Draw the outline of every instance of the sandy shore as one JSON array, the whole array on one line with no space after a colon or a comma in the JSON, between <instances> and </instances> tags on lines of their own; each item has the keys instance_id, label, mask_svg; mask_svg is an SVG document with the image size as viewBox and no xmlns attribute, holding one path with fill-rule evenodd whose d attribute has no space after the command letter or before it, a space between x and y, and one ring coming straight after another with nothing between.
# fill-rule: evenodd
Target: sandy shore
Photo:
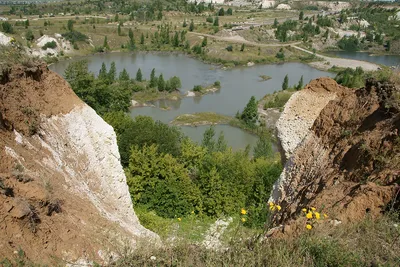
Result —
<instances>
[{"instance_id":1,"label":"sandy shore","mask_svg":"<svg viewBox=\"0 0 400 267\"><path fill-rule=\"evenodd\" d=\"M310 65L318 69L327 70L334 66L344 68L349 68L356 69L357 67L361 67L366 71L375 71L380 69L380 66L376 64L364 61L356 60L341 58L335 58L322 55L318 54L314 54L318 57L322 58L325 61L314 62L310 63ZM313 52L307 50L300 47L294 45L293 47L301 51L311 54L313 54Z\"/></svg>"}]
</instances>

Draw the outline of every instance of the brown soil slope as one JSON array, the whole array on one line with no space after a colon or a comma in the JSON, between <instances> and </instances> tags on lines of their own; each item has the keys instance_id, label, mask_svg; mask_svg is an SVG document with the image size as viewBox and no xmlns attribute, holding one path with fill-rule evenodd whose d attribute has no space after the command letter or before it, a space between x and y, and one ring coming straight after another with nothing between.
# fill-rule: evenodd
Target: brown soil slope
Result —
<instances>
[{"instance_id":1,"label":"brown soil slope","mask_svg":"<svg viewBox=\"0 0 400 267\"><path fill-rule=\"evenodd\" d=\"M274 192L278 199L274 200L284 208L275 217L275 222L279 224L288 224L302 216L302 208L315 207L320 211L328 213L332 219L344 222L360 220L366 216L377 216L386 209L391 207L394 199L399 196L400 170L400 112L398 104L398 96L399 90L390 84L368 80L365 88L355 90L335 85L331 86L334 81L328 78L322 78L312 82L304 90L315 91L311 84L319 84L319 90L335 91L336 97L323 108L314 123L309 132L295 150L286 163L278 192Z\"/></svg>"},{"instance_id":2,"label":"brown soil slope","mask_svg":"<svg viewBox=\"0 0 400 267\"><path fill-rule=\"evenodd\" d=\"M117 218L112 222L109 218L114 210L118 214L120 196L107 186L103 184L96 172L84 173L91 168L84 148L75 149L70 137L72 133L61 127L68 122L66 116L73 110L85 109L98 116L76 96L64 79L47 69L46 65L37 65L29 68L20 66L4 71L0 76L0 261L6 257L11 258L21 248L29 259L35 262L55 265L60 258L72 262L89 260L106 261L112 256L111 252L117 252L125 238L130 241L135 239L131 229L127 230ZM138 234L146 231L139 225L137 219L129 222L138 229ZM112 181L118 188L119 183L127 185L120 176ZM55 139L57 146L51 146L50 138ZM94 187L99 189L98 196L92 193ZM103 142L115 142L115 136ZM102 156L101 160L107 160L106 156ZM99 165L108 162L100 161ZM115 162L118 157L113 155ZM119 173L123 174L121 166ZM114 206L110 204L112 199Z\"/></svg>"}]
</instances>

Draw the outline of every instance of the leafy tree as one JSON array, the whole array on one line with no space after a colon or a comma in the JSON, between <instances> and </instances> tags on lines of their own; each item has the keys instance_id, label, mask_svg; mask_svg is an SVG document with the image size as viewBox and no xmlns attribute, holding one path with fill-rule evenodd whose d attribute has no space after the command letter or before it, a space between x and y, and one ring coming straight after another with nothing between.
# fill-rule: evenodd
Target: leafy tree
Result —
<instances>
[{"instance_id":1,"label":"leafy tree","mask_svg":"<svg viewBox=\"0 0 400 267\"><path fill-rule=\"evenodd\" d=\"M73 20L68 20L67 25L67 27L68 31L72 32L74 29L73 30L74 22Z\"/></svg>"},{"instance_id":2,"label":"leafy tree","mask_svg":"<svg viewBox=\"0 0 400 267\"><path fill-rule=\"evenodd\" d=\"M219 26L219 19L220 18L216 17L215 16L213 26Z\"/></svg>"},{"instance_id":3,"label":"leafy tree","mask_svg":"<svg viewBox=\"0 0 400 267\"><path fill-rule=\"evenodd\" d=\"M142 73L140 68L139 68L136 74L136 81L141 82L142 80Z\"/></svg>"},{"instance_id":4,"label":"leafy tree","mask_svg":"<svg viewBox=\"0 0 400 267\"><path fill-rule=\"evenodd\" d=\"M186 169L171 154L159 154L157 145L145 145L141 150L137 146L132 148L127 175L128 173L127 181L134 204L146 206L147 208L155 211L160 216L171 218L190 214L192 210L197 210L200 206L200 193L198 189L192 182L187 173Z\"/></svg>"},{"instance_id":5,"label":"leafy tree","mask_svg":"<svg viewBox=\"0 0 400 267\"><path fill-rule=\"evenodd\" d=\"M223 8L220 8L218 12L218 16L224 16L225 14L225 12Z\"/></svg>"},{"instance_id":6,"label":"leafy tree","mask_svg":"<svg viewBox=\"0 0 400 267\"><path fill-rule=\"evenodd\" d=\"M256 100L254 96L252 96L244 109L242 115L241 113L241 118L246 124L250 126L254 126L256 123L258 119L258 109Z\"/></svg>"},{"instance_id":7,"label":"leafy tree","mask_svg":"<svg viewBox=\"0 0 400 267\"><path fill-rule=\"evenodd\" d=\"M151 117L143 116L137 116L134 120L130 119L128 123L118 126L122 129L117 139L119 150L121 157L121 162L124 167L128 165L130 154L130 150L132 146L136 145L141 148L146 145L156 144L159 153L168 153L174 156L178 156L180 153L180 146L183 136L180 130L176 127L171 127L159 121L155 122ZM107 120L113 127L114 124Z\"/></svg>"},{"instance_id":8,"label":"leafy tree","mask_svg":"<svg viewBox=\"0 0 400 267\"><path fill-rule=\"evenodd\" d=\"M189 31L192 32L194 29L195 28L193 20L192 19L189 27Z\"/></svg>"},{"instance_id":9,"label":"leafy tree","mask_svg":"<svg viewBox=\"0 0 400 267\"><path fill-rule=\"evenodd\" d=\"M289 80L288 75L286 75L283 82L282 86L282 90L287 90L289 86Z\"/></svg>"},{"instance_id":10,"label":"leafy tree","mask_svg":"<svg viewBox=\"0 0 400 267\"><path fill-rule=\"evenodd\" d=\"M92 107L94 108L98 107L96 101L92 95L94 84L95 79L93 74L89 73L88 68L88 61L77 61L69 64L65 71L64 77L74 91L77 95L79 97L85 102Z\"/></svg>"},{"instance_id":11,"label":"leafy tree","mask_svg":"<svg viewBox=\"0 0 400 267\"><path fill-rule=\"evenodd\" d=\"M122 81L129 81L130 79L130 77L128 73L125 68L124 68L122 72L120 72L119 76L119 80Z\"/></svg>"},{"instance_id":12,"label":"leafy tree","mask_svg":"<svg viewBox=\"0 0 400 267\"><path fill-rule=\"evenodd\" d=\"M346 51L356 51L360 50L360 43L359 39L356 36L352 35L354 36L346 37L347 36L342 37L342 39L337 42L339 48Z\"/></svg>"},{"instance_id":13,"label":"leafy tree","mask_svg":"<svg viewBox=\"0 0 400 267\"><path fill-rule=\"evenodd\" d=\"M30 29L26 32L25 37L28 41L33 41L35 37L34 36L32 30L31 31Z\"/></svg>"},{"instance_id":14,"label":"leafy tree","mask_svg":"<svg viewBox=\"0 0 400 267\"><path fill-rule=\"evenodd\" d=\"M205 36L202 41L201 47L202 46L203 47L207 46L207 36Z\"/></svg>"},{"instance_id":15,"label":"leafy tree","mask_svg":"<svg viewBox=\"0 0 400 267\"><path fill-rule=\"evenodd\" d=\"M170 91L176 90L181 87L181 80L176 76L172 76L174 77L170 78L169 83L170 87Z\"/></svg>"},{"instance_id":16,"label":"leafy tree","mask_svg":"<svg viewBox=\"0 0 400 267\"><path fill-rule=\"evenodd\" d=\"M227 15L232 15L233 13L233 12L232 8L228 8L227 11Z\"/></svg>"},{"instance_id":17,"label":"leafy tree","mask_svg":"<svg viewBox=\"0 0 400 267\"><path fill-rule=\"evenodd\" d=\"M347 68L344 70L338 72L335 78L336 82L350 88L359 88L363 86L364 86L365 76L364 70L360 67L357 67L356 70L355 70L351 68Z\"/></svg>"},{"instance_id":18,"label":"leafy tree","mask_svg":"<svg viewBox=\"0 0 400 267\"><path fill-rule=\"evenodd\" d=\"M206 18L206 22L211 23L215 22L214 21L213 17L211 15Z\"/></svg>"},{"instance_id":19,"label":"leafy tree","mask_svg":"<svg viewBox=\"0 0 400 267\"><path fill-rule=\"evenodd\" d=\"M30 25L29 20L26 20L24 23L25 28L28 28Z\"/></svg>"},{"instance_id":20,"label":"leafy tree","mask_svg":"<svg viewBox=\"0 0 400 267\"><path fill-rule=\"evenodd\" d=\"M12 25L9 22L5 21L2 24L2 29L4 33L13 34L14 32Z\"/></svg>"},{"instance_id":21,"label":"leafy tree","mask_svg":"<svg viewBox=\"0 0 400 267\"><path fill-rule=\"evenodd\" d=\"M158 90L160 91L164 91L165 89L165 82L162 74L161 73L158 79Z\"/></svg>"},{"instance_id":22,"label":"leafy tree","mask_svg":"<svg viewBox=\"0 0 400 267\"><path fill-rule=\"evenodd\" d=\"M182 27L186 28L184 27L187 27L187 22L185 17L183 24L182 23Z\"/></svg>"},{"instance_id":23,"label":"leafy tree","mask_svg":"<svg viewBox=\"0 0 400 267\"><path fill-rule=\"evenodd\" d=\"M260 136L255 147L254 146L254 151L253 155L255 159L263 157L267 158L272 156L273 154L271 139L271 136L267 134L264 134Z\"/></svg>"},{"instance_id":24,"label":"leafy tree","mask_svg":"<svg viewBox=\"0 0 400 267\"><path fill-rule=\"evenodd\" d=\"M285 59L285 56L283 48L280 48L279 52L276 54L276 58L283 60Z\"/></svg>"},{"instance_id":25,"label":"leafy tree","mask_svg":"<svg viewBox=\"0 0 400 267\"><path fill-rule=\"evenodd\" d=\"M300 21L304 20L304 13L302 10L299 15L299 19Z\"/></svg>"}]
</instances>

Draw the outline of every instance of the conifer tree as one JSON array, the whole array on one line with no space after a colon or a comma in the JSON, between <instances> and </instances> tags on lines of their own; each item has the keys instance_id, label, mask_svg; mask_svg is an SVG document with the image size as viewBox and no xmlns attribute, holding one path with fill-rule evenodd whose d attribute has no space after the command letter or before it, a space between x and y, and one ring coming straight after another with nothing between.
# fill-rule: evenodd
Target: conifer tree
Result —
<instances>
[{"instance_id":1,"label":"conifer tree","mask_svg":"<svg viewBox=\"0 0 400 267\"><path fill-rule=\"evenodd\" d=\"M241 113L241 118L246 124L250 126L254 126L256 123L258 119L258 111L256 99L253 95L244 109L242 115Z\"/></svg>"},{"instance_id":2,"label":"conifer tree","mask_svg":"<svg viewBox=\"0 0 400 267\"><path fill-rule=\"evenodd\" d=\"M130 77L128 73L125 68L124 68L122 72L121 72L119 76L119 80L124 81L129 81L130 79Z\"/></svg>"},{"instance_id":3,"label":"conifer tree","mask_svg":"<svg viewBox=\"0 0 400 267\"><path fill-rule=\"evenodd\" d=\"M288 75L286 75L283 82L282 86L282 90L287 90L289 86L289 80Z\"/></svg>"},{"instance_id":4,"label":"conifer tree","mask_svg":"<svg viewBox=\"0 0 400 267\"><path fill-rule=\"evenodd\" d=\"M142 80L142 73L140 68L139 68L136 74L136 81L137 81L141 82Z\"/></svg>"},{"instance_id":5,"label":"conifer tree","mask_svg":"<svg viewBox=\"0 0 400 267\"><path fill-rule=\"evenodd\" d=\"M110 69L108 73L108 78L110 82L111 83L115 81L116 77L116 67L115 62L112 62L111 65Z\"/></svg>"},{"instance_id":6,"label":"conifer tree","mask_svg":"<svg viewBox=\"0 0 400 267\"><path fill-rule=\"evenodd\" d=\"M164 91L165 89L165 82L162 74L161 73L158 79L158 90L160 91Z\"/></svg>"}]
</instances>

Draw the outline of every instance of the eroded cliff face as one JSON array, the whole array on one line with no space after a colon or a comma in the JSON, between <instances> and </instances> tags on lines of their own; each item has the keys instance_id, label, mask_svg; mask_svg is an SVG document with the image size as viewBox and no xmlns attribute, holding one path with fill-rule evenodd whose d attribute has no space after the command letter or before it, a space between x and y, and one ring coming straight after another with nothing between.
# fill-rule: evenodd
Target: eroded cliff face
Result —
<instances>
[{"instance_id":1,"label":"eroded cliff face","mask_svg":"<svg viewBox=\"0 0 400 267\"><path fill-rule=\"evenodd\" d=\"M0 220L0 258L12 256L14 252L21 248L31 260L44 263L51 263L51 256L73 262L86 259L107 261L126 244L133 245L139 239L157 239L156 235L141 226L134 212L125 177L121 164L115 134L111 126L107 124L88 106L79 100L64 80L56 74L49 71L45 65L28 67L15 67L2 73L0 81Z\"/></svg>"},{"instance_id":2,"label":"eroded cliff face","mask_svg":"<svg viewBox=\"0 0 400 267\"><path fill-rule=\"evenodd\" d=\"M359 220L367 216L378 216L399 197L400 169L400 113L397 100L399 91L394 85L368 80L365 88L354 90L337 85L335 81L329 78L321 78L311 82L305 89L295 94L287 104L277 126L287 161L283 173L273 189L271 200L280 204L283 210L274 217L277 224L290 224L302 215L301 209L313 206L329 214L331 220L346 222ZM301 123L294 123L300 119Z\"/></svg>"}]
</instances>

